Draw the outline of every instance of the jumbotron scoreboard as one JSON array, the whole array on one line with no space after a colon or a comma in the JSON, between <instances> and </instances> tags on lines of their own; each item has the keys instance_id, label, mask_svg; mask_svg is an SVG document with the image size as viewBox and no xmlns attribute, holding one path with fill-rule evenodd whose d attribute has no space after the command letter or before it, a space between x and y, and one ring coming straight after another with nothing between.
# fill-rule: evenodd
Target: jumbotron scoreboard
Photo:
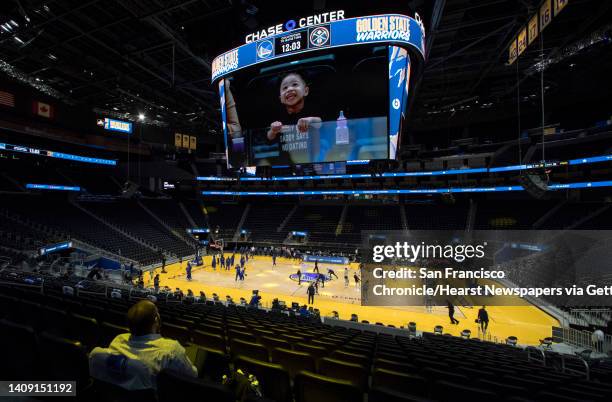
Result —
<instances>
[{"instance_id":1,"label":"jumbotron scoreboard","mask_svg":"<svg viewBox=\"0 0 612 402\"><path fill-rule=\"evenodd\" d=\"M330 163L358 160L396 159L412 81L420 72L425 52L425 29L418 13L413 17L397 14L388 14L346 18L343 9L290 20L246 35L243 45L219 55L212 63L212 81L218 87L228 167L282 166Z\"/></svg>"}]
</instances>

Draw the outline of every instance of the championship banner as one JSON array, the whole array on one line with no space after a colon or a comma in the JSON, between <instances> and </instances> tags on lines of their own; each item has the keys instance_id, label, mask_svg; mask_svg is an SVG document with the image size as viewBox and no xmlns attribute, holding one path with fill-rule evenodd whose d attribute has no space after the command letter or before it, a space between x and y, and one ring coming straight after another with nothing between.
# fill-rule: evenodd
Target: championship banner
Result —
<instances>
[{"instance_id":1,"label":"championship banner","mask_svg":"<svg viewBox=\"0 0 612 402\"><path fill-rule=\"evenodd\" d=\"M568 4L569 0L554 0L554 15L557 16L562 9Z\"/></svg>"},{"instance_id":2,"label":"championship banner","mask_svg":"<svg viewBox=\"0 0 612 402\"><path fill-rule=\"evenodd\" d=\"M517 41L515 37L514 39L511 43L509 49L509 55L508 64L510 65L514 63L517 59L518 58Z\"/></svg>"},{"instance_id":3,"label":"championship banner","mask_svg":"<svg viewBox=\"0 0 612 402\"><path fill-rule=\"evenodd\" d=\"M197 146L197 138L194 136L190 136L189 139L189 149L192 150L196 150Z\"/></svg>"},{"instance_id":4,"label":"championship banner","mask_svg":"<svg viewBox=\"0 0 612 402\"><path fill-rule=\"evenodd\" d=\"M529 20L528 25L528 45L529 45L536 39L539 34L538 25L538 15L536 14Z\"/></svg>"},{"instance_id":5,"label":"championship banner","mask_svg":"<svg viewBox=\"0 0 612 402\"><path fill-rule=\"evenodd\" d=\"M543 4L540 7L539 13L540 23L540 32L542 32L551 21L552 19L552 12L551 1L553 0L545 0Z\"/></svg>"},{"instance_id":6,"label":"championship banner","mask_svg":"<svg viewBox=\"0 0 612 402\"><path fill-rule=\"evenodd\" d=\"M174 143L176 148L178 148L182 147L182 134L178 133L175 133L175 139Z\"/></svg>"},{"instance_id":7,"label":"championship banner","mask_svg":"<svg viewBox=\"0 0 612 402\"><path fill-rule=\"evenodd\" d=\"M189 139L189 135L183 134L182 137L182 147L186 149L190 148L189 147L190 140Z\"/></svg>"},{"instance_id":8,"label":"championship banner","mask_svg":"<svg viewBox=\"0 0 612 402\"><path fill-rule=\"evenodd\" d=\"M423 24L418 15L414 18L397 14L385 14L332 21L328 23L290 30L279 34L264 37L257 41L251 42L229 51L215 58L212 63L212 80L214 81L237 70L259 63L301 53L319 50L325 48L374 43L382 43L393 45L411 47L423 56L425 52L425 32Z\"/></svg>"},{"instance_id":9,"label":"championship banner","mask_svg":"<svg viewBox=\"0 0 612 402\"><path fill-rule=\"evenodd\" d=\"M525 50L527 46L527 29L523 28L520 32L518 36L517 42L518 50L518 55L520 56Z\"/></svg>"}]
</instances>

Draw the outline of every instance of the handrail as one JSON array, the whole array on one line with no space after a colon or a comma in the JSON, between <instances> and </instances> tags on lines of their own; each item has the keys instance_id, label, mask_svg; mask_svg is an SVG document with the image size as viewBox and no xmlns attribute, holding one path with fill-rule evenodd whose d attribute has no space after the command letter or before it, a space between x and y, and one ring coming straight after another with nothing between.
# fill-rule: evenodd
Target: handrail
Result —
<instances>
[{"instance_id":1,"label":"handrail","mask_svg":"<svg viewBox=\"0 0 612 402\"><path fill-rule=\"evenodd\" d=\"M583 375L583 373L586 377L586 381L590 380L590 368L588 364L584 359L579 356L575 355L561 355L561 367L563 373ZM572 368L568 368L566 365L566 360L572 360L581 362L584 365L585 371L583 372L580 370Z\"/></svg>"},{"instance_id":2,"label":"handrail","mask_svg":"<svg viewBox=\"0 0 612 402\"><path fill-rule=\"evenodd\" d=\"M527 354L527 360L530 362L534 361L532 362L541 363L545 368L546 364L546 357L544 351L536 347L532 346L529 346L525 349Z\"/></svg>"}]
</instances>

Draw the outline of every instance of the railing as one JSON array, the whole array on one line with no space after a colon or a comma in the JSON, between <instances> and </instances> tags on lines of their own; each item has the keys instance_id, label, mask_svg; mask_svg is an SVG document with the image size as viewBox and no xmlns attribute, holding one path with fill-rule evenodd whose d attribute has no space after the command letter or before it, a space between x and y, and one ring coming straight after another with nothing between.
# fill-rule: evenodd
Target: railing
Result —
<instances>
[{"instance_id":1,"label":"railing","mask_svg":"<svg viewBox=\"0 0 612 402\"><path fill-rule=\"evenodd\" d=\"M478 336L477 334L479 340L495 343L499 343L497 336L492 335L490 331L482 331L482 329L479 324L478 327Z\"/></svg>"},{"instance_id":2,"label":"railing","mask_svg":"<svg viewBox=\"0 0 612 402\"><path fill-rule=\"evenodd\" d=\"M593 341L593 333L589 331L582 331L570 328L562 328L562 342L580 348L590 349L595 352L607 354L612 350L612 335L604 335L603 341Z\"/></svg>"},{"instance_id":3,"label":"railing","mask_svg":"<svg viewBox=\"0 0 612 402\"><path fill-rule=\"evenodd\" d=\"M612 318L612 310L608 308L602 308L600 309L571 309L570 312L571 318L579 325L583 325L587 326L591 325L598 326L605 326Z\"/></svg>"},{"instance_id":4,"label":"railing","mask_svg":"<svg viewBox=\"0 0 612 402\"><path fill-rule=\"evenodd\" d=\"M578 356L566 355L561 355L561 369L563 373L579 375L584 375L587 381L590 380L590 369L588 364L585 360ZM570 364L574 362L576 364Z\"/></svg>"},{"instance_id":5,"label":"railing","mask_svg":"<svg viewBox=\"0 0 612 402\"><path fill-rule=\"evenodd\" d=\"M543 350L540 349L533 346L530 346L526 348L527 356L527 360L530 362L535 362L541 364L544 368L546 365L546 356Z\"/></svg>"},{"instance_id":6,"label":"railing","mask_svg":"<svg viewBox=\"0 0 612 402\"><path fill-rule=\"evenodd\" d=\"M2 269L10 265L11 261L12 261L10 257L4 256L0 256L0 269Z\"/></svg>"}]
</instances>

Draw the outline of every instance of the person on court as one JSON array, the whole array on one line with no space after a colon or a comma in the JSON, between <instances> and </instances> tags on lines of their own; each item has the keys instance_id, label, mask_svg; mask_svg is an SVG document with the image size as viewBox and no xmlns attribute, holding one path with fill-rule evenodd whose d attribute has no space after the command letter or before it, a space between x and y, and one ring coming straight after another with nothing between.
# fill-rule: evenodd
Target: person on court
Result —
<instances>
[{"instance_id":1,"label":"person on court","mask_svg":"<svg viewBox=\"0 0 612 402\"><path fill-rule=\"evenodd\" d=\"M308 304L314 304L315 288L314 284L312 282L307 289L308 299Z\"/></svg>"},{"instance_id":2,"label":"person on court","mask_svg":"<svg viewBox=\"0 0 612 402\"><path fill-rule=\"evenodd\" d=\"M325 283L326 278L324 274L319 274L319 279L317 280L320 280L322 285L322 289L323 287L324 289Z\"/></svg>"},{"instance_id":3,"label":"person on court","mask_svg":"<svg viewBox=\"0 0 612 402\"><path fill-rule=\"evenodd\" d=\"M350 283L349 276L349 274L348 267L345 267L344 274L344 279L345 287L348 287Z\"/></svg>"},{"instance_id":4,"label":"person on court","mask_svg":"<svg viewBox=\"0 0 612 402\"><path fill-rule=\"evenodd\" d=\"M451 324L458 325L459 323L459 321L458 320L454 318L455 309L453 303L452 305L451 301L447 300L447 305L450 321L451 319Z\"/></svg>"},{"instance_id":5,"label":"person on court","mask_svg":"<svg viewBox=\"0 0 612 402\"><path fill-rule=\"evenodd\" d=\"M315 264L314 267L313 272L319 273L318 262L318 260L315 260Z\"/></svg>"},{"instance_id":6,"label":"person on court","mask_svg":"<svg viewBox=\"0 0 612 402\"><path fill-rule=\"evenodd\" d=\"M190 262L188 262L186 268L186 274L187 280L191 280L192 278L192 267Z\"/></svg>"},{"instance_id":7,"label":"person on court","mask_svg":"<svg viewBox=\"0 0 612 402\"><path fill-rule=\"evenodd\" d=\"M166 258L164 254L163 256L163 252L161 257L162 261L161 273L166 273L165 267L166 265Z\"/></svg>"},{"instance_id":8,"label":"person on court","mask_svg":"<svg viewBox=\"0 0 612 402\"><path fill-rule=\"evenodd\" d=\"M328 268L327 272L330 277L330 280L333 275L336 279L339 279L335 272L332 268Z\"/></svg>"},{"instance_id":9,"label":"person on court","mask_svg":"<svg viewBox=\"0 0 612 402\"><path fill-rule=\"evenodd\" d=\"M297 273L298 281L298 285L301 285L301 271L302 270L298 269L296 275Z\"/></svg>"},{"instance_id":10,"label":"person on court","mask_svg":"<svg viewBox=\"0 0 612 402\"><path fill-rule=\"evenodd\" d=\"M212 265L211 263L213 271L216 271L216 259L214 255L212 257Z\"/></svg>"},{"instance_id":11,"label":"person on court","mask_svg":"<svg viewBox=\"0 0 612 402\"><path fill-rule=\"evenodd\" d=\"M358 288L359 288L360 279L358 275L357 274L356 272L354 275L355 286Z\"/></svg>"},{"instance_id":12,"label":"person on court","mask_svg":"<svg viewBox=\"0 0 612 402\"><path fill-rule=\"evenodd\" d=\"M480 310L479 308L478 315L478 322L480 325L483 334L485 334L488 328L489 318L488 312L487 312L485 307L484 304Z\"/></svg>"},{"instance_id":13,"label":"person on court","mask_svg":"<svg viewBox=\"0 0 612 402\"><path fill-rule=\"evenodd\" d=\"M241 269L239 265L236 265L235 268L235 281L239 281L237 280L240 279L241 273Z\"/></svg>"},{"instance_id":14,"label":"person on court","mask_svg":"<svg viewBox=\"0 0 612 402\"><path fill-rule=\"evenodd\" d=\"M225 258L223 254L222 254L220 258L220 269L225 269Z\"/></svg>"},{"instance_id":15,"label":"person on court","mask_svg":"<svg viewBox=\"0 0 612 402\"><path fill-rule=\"evenodd\" d=\"M153 280L154 286L155 291L158 292L159 290L160 281L159 274L156 274Z\"/></svg>"},{"instance_id":16,"label":"person on court","mask_svg":"<svg viewBox=\"0 0 612 402\"><path fill-rule=\"evenodd\" d=\"M274 252L272 255L273 266L276 266L276 255Z\"/></svg>"},{"instance_id":17,"label":"person on court","mask_svg":"<svg viewBox=\"0 0 612 402\"><path fill-rule=\"evenodd\" d=\"M362 294L361 292L362 297L362 301L363 303L367 303L368 299L369 281L367 279L364 283L363 281L362 290Z\"/></svg>"}]
</instances>

